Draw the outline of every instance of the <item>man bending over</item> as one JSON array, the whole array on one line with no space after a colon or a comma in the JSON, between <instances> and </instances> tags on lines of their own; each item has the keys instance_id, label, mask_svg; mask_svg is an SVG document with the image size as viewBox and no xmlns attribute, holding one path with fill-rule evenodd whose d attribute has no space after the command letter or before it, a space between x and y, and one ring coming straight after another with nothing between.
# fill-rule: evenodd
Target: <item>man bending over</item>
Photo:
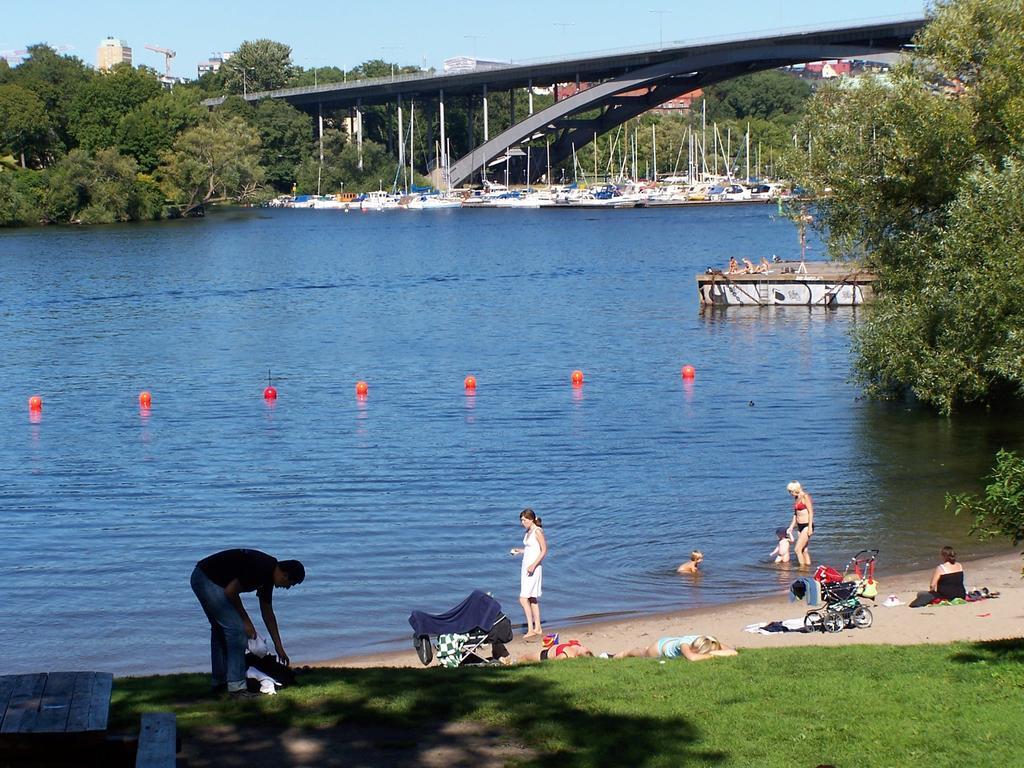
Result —
<instances>
[{"instance_id":1,"label":"man bending over","mask_svg":"<svg viewBox=\"0 0 1024 768\"><path fill-rule=\"evenodd\" d=\"M247 638L256 638L256 630L241 600L241 593L255 591L258 596L262 618L274 644L278 657L282 664L288 665L290 661L282 643L272 601L274 587L287 589L304 581L305 569L299 560L280 561L261 551L249 549L230 549L209 556L198 562L191 576L191 585L211 625L211 650L212 684L215 691L226 691L233 697L246 697L245 658Z\"/></svg>"}]
</instances>

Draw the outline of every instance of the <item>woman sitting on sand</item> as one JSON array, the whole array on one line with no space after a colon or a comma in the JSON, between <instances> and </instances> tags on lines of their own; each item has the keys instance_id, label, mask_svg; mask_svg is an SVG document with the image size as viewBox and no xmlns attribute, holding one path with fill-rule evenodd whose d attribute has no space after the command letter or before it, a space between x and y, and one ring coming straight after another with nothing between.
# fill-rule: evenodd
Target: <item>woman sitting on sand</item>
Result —
<instances>
[{"instance_id":1,"label":"woman sitting on sand","mask_svg":"<svg viewBox=\"0 0 1024 768\"><path fill-rule=\"evenodd\" d=\"M922 607L940 600L966 599L966 590L964 584L964 573L962 565L958 563L955 550L950 546L944 546L940 553L943 562L934 570L928 591L918 593L917 597L911 602L910 607Z\"/></svg>"},{"instance_id":2,"label":"woman sitting on sand","mask_svg":"<svg viewBox=\"0 0 1024 768\"><path fill-rule=\"evenodd\" d=\"M549 648L545 648L538 651L526 653L514 660L510 657L502 658L502 664L525 663L533 663L550 660L557 660L581 657L594 657L593 652L577 640L569 640L568 642L554 645Z\"/></svg>"},{"instance_id":3,"label":"woman sitting on sand","mask_svg":"<svg viewBox=\"0 0 1024 768\"><path fill-rule=\"evenodd\" d=\"M627 650L617 655L619 657L675 658L684 657L690 661L699 661L721 656L736 656L738 651L723 644L713 636L701 635L691 635L689 636L661 638L657 643L644 647L638 647Z\"/></svg>"}]
</instances>

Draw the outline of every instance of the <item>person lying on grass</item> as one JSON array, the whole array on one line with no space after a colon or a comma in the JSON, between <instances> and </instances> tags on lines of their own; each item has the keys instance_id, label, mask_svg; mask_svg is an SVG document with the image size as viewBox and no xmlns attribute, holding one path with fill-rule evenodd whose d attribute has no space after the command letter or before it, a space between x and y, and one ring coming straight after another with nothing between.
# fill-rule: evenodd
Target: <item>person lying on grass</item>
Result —
<instances>
[{"instance_id":1,"label":"person lying on grass","mask_svg":"<svg viewBox=\"0 0 1024 768\"><path fill-rule=\"evenodd\" d=\"M717 639L712 636L702 635L689 635L689 636L661 638L657 643L644 647L638 647L627 650L616 656L621 657L676 658L683 657L690 661L700 661L722 656L736 656L738 651L723 644Z\"/></svg>"}]
</instances>

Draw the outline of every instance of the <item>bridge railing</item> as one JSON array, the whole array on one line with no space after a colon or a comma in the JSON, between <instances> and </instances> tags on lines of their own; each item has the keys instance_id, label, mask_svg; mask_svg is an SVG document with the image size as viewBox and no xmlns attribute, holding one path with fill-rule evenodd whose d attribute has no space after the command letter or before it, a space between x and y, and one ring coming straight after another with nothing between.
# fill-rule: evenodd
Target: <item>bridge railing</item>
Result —
<instances>
[{"instance_id":1,"label":"bridge railing","mask_svg":"<svg viewBox=\"0 0 1024 768\"><path fill-rule=\"evenodd\" d=\"M780 37L831 31L835 29L841 29L918 22L922 20L920 16L888 16L846 20L825 27L812 25L758 30L749 30L744 32L671 41L666 41L660 44L649 44L622 48L593 50L567 54L561 56L511 60L511 66L531 66L560 63L571 61L652 52L658 52L681 48L688 48L746 42L755 39Z\"/></svg>"},{"instance_id":2,"label":"bridge railing","mask_svg":"<svg viewBox=\"0 0 1024 768\"><path fill-rule=\"evenodd\" d=\"M739 43L759 38L791 36L839 29L919 22L922 17L902 16L855 19L842 22L844 26L832 25L825 27L811 25L729 34L666 42L659 46L643 45L624 48L595 50L550 57L511 60L507 63L489 61L486 69L499 71L510 68L554 64L620 55L626 55L731 43ZM432 79L456 78L468 74L476 74L486 70L482 68L468 71L446 72L433 70L354 80L249 93L246 100L258 100L272 94L278 97L305 95L351 89L379 86L395 83L408 83Z\"/></svg>"}]
</instances>

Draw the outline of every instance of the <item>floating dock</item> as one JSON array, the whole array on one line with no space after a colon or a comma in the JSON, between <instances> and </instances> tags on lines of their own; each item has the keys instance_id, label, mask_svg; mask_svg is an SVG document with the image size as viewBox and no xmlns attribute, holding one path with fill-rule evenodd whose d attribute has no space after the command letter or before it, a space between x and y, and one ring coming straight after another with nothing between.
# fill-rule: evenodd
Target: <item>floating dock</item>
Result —
<instances>
[{"instance_id":1,"label":"floating dock","mask_svg":"<svg viewBox=\"0 0 1024 768\"><path fill-rule=\"evenodd\" d=\"M710 269L696 278L702 305L721 306L820 306L824 307L855 306L871 302L873 298L873 284L877 276L869 271L846 263L783 261L773 263L769 271L760 273L737 272L733 273Z\"/></svg>"}]
</instances>

